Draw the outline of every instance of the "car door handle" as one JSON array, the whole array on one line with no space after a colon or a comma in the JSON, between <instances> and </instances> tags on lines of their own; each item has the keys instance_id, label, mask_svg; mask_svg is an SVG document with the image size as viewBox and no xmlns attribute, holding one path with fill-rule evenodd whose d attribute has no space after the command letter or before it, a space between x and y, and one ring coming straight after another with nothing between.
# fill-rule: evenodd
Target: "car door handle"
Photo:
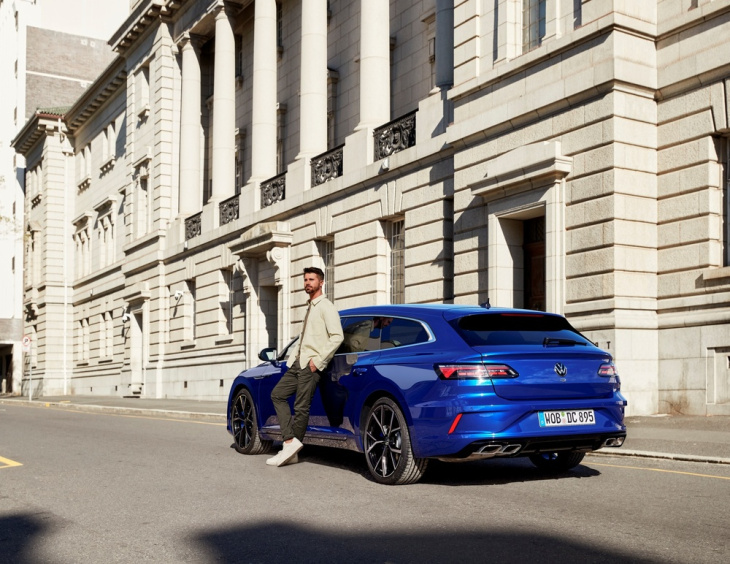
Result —
<instances>
[{"instance_id":1,"label":"car door handle","mask_svg":"<svg viewBox=\"0 0 730 564\"><path fill-rule=\"evenodd\" d=\"M359 376L365 374L367 370L366 368L354 368L352 372L353 374L353 376Z\"/></svg>"}]
</instances>

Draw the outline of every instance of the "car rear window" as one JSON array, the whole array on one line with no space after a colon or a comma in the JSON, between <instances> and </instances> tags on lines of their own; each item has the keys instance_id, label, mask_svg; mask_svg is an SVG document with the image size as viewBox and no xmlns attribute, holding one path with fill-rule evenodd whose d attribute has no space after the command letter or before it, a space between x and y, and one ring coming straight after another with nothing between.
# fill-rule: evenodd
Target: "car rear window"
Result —
<instances>
[{"instance_id":1,"label":"car rear window","mask_svg":"<svg viewBox=\"0 0 730 564\"><path fill-rule=\"evenodd\" d=\"M494 314L480 314L467 316L451 321L452 325L467 343L471 346L537 345L564 344L593 345L571 326L565 318L557 316L534 313L496 313Z\"/></svg>"}]
</instances>

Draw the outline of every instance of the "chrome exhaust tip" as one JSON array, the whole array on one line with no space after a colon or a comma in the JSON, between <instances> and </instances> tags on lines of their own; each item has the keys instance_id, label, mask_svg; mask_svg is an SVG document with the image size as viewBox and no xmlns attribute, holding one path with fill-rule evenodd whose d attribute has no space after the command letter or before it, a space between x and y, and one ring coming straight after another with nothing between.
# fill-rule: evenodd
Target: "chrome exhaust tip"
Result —
<instances>
[{"instance_id":1,"label":"chrome exhaust tip","mask_svg":"<svg viewBox=\"0 0 730 564\"><path fill-rule=\"evenodd\" d=\"M612 437L614 438L609 438L604 441L602 446L607 447L621 447L624 441L624 437Z\"/></svg>"},{"instance_id":2,"label":"chrome exhaust tip","mask_svg":"<svg viewBox=\"0 0 730 564\"><path fill-rule=\"evenodd\" d=\"M510 444L503 447L501 453L499 454L508 455L512 455L516 454L521 450L522 446L523 445L517 444Z\"/></svg>"}]
</instances>

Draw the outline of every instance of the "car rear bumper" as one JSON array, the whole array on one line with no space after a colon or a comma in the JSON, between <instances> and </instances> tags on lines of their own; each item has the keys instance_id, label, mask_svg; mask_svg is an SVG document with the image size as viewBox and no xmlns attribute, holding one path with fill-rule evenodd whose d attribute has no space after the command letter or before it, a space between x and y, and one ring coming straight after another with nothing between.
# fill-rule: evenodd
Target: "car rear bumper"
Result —
<instances>
[{"instance_id":1,"label":"car rear bumper","mask_svg":"<svg viewBox=\"0 0 730 564\"><path fill-rule=\"evenodd\" d=\"M626 435L625 431L615 433L606 433L579 435L567 437L525 437L517 439L491 440L482 440L473 442L454 455L439 457L444 460L455 461L484 459L498 457L508 457L521 456L545 452L569 451L588 452L595 451L605 447L618 447L622 445Z\"/></svg>"}]
</instances>

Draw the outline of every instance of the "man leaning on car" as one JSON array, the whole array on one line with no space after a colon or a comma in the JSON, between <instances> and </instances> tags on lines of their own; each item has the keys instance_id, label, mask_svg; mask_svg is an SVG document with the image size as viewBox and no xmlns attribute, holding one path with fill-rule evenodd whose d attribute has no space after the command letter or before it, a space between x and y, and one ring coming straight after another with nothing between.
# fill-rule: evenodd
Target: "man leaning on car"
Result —
<instances>
[{"instance_id":1,"label":"man leaning on car","mask_svg":"<svg viewBox=\"0 0 730 564\"><path fill-rule=\"evenodd\" d=\"M321 269L314 267L304 268L304 290L309 296L308 306L299 338L288 358L289 368L272 391L271 396L281 429L283 443L282 450L276 455L266 461L268 465L279 466L298 462L297 454L303 446L302 441L306 432L312 398L321 375L344 338L339 315L333 304L323 294L324 273ZM291 395L295 395L293 421L288 401Z\"/></svg>"}]
</instances>

